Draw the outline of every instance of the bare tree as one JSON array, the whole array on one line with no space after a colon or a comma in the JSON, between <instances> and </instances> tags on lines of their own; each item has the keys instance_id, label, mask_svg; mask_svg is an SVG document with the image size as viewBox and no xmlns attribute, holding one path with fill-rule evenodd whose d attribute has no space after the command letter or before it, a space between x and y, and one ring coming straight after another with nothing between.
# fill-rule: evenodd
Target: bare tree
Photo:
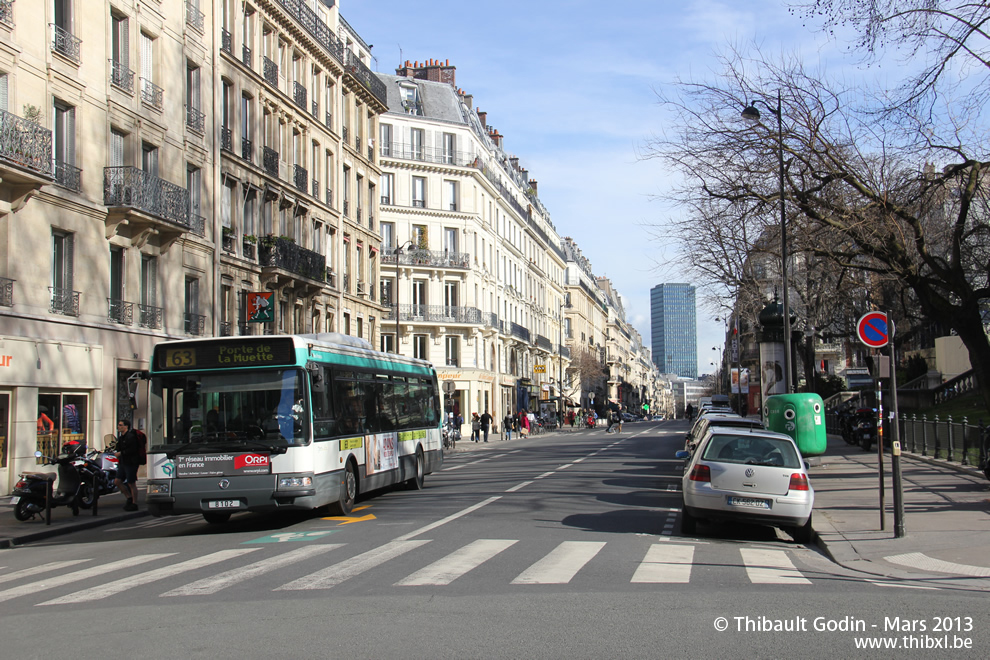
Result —
<instances>
[{"instance_id":1,"label":"bare tree","mask_svg":"<svg viewBox=\"0 0 990 660\"><path fill-rule=\"evenodd\" d=\"M570 364L566 370L573 376L572 381L576 379L579 383L582 391L593 391L604 383L605 377L605 370L599 358L598 352L588 347L580 346L573 350Z\"/></svg>"},{"instance_id":2,"label":"bare tree","mask_svg":"<svg viewBox=\"0 0 990 660\"><path fill-rule=\"evenodd\" d=\"M947 320L966 346L985 400L990 408L990 348L981 317L981 307L990 295L990 234L985 166L960 140L952 141L953 125L941 125L938 132L927 128L927 118L904 113L896 122L858 113L851 103L864 92L831 86L818 72L809 72L795 59L770 64L761 57L750 59L732 51L722 56L723 71L711 82L678 82L661 100L674 117L666 135L652 139L647 153L681 172L684 182L669 194L685 213L670 229L690 251L694 266L716 273L712 264L727 235L755 249L765 249L752 236L773 232L780 215L778 148L784 151L784 190L790 251L831 265L837 278L858 272L860 291L888 285L910 289L922 310L930 317ZM757 99L768 98L766 120L754 126L740 119L740 110ZM776 91L781 93L782 142L777 136Z\"/></svg>"}]
</instances>

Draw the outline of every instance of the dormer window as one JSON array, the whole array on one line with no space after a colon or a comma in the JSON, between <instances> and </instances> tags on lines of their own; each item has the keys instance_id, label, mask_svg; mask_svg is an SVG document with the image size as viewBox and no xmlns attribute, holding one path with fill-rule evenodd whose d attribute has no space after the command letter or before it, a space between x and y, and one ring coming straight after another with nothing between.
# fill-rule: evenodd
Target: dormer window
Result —
<instances>
[{"instance_id":1,"label":"dormer window","mask_svg":"<svg viewBox=\"0 0 990 660\"><path fill-rule=\"evenodd\" d=\"M415 115L420 114L418 110L419 106L418 93L418 89L416 85L409 83L400 83L400 91L402 108L406 114Z\"/></svg>"}]
</instances>

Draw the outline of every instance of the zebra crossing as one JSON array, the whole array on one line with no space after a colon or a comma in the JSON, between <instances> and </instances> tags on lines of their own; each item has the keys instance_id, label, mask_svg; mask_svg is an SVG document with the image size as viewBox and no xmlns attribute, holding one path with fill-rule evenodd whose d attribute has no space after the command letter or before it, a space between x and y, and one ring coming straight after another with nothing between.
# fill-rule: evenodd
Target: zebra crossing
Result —
<instances>
[{"instance_id":1,"label":"zebra crossing","mask_svg":"<svg viewBox=\"0 0 990 660\"><path fill-rule=\"evenodd\" d=\"M141 554L114 561L86 558L51 562L24 569L0 573L0 603L33 596L39 606L96 603L135 589L153 589L153 595L166 598L207 596L241 585L251 586L251 581L270 574L285 574L284 582L270 590L277 592L329 590L360 575L380 576L379 566L402 564L396 575L409 565L410 574L393 582L391 577L385 585L401 590L413 587L445 587L470 580L472 572L490 562L502 562L520 571L507 583L514 586L567 585L594 563L596 571L622 572L621 581L641 585L687 584L696 578L696 566L718 566L737 571L742 570L752 584L801 586L813 584L792 562L793 550L764 547L730 548L705 543L677 542L664 537L649 543L633 571L629 567L629 548L616 541L564 540L548 550L541 546L534 555L532 542L513 539L477 539L438 557L427 552L435 541L402 538L365 550L358 544L317 542L289 549L278 545L230 548L185 558L181 551ZM208 569L219 569L216 573L186 582L187 576ZM305 571L306 562L320 565L316 570ZM621 547L610 554L610 545ZM77 583L83 589L71 590Z\"/></svg>"}]
</instances>

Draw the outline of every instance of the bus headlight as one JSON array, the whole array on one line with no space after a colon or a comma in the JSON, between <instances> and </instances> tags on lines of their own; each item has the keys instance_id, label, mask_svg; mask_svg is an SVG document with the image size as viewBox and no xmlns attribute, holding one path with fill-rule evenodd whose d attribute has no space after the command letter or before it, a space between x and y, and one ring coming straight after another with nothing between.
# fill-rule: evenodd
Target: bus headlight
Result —
<instances>
[{"instance_id":1,"label":"bus headlight","mask_svg":"<svg viewBox=\"0 0 990 660\"><path fill-rule=\"evenodd\" d=\"M287 476L285 477L281 477L278 482L278 490L300 488L308 488L313 486L313 480L312 476Z\"/></svg>"},{"instance_id":2,"label":"bus headlight","mask_svg":"<svg viewBox=\"0 0 990 660\"><path fill-rule=\"evenodd\" d=\"M146 488L147 495L170 495L170 482L148 482Z\"/></svg>"}]
</instances>

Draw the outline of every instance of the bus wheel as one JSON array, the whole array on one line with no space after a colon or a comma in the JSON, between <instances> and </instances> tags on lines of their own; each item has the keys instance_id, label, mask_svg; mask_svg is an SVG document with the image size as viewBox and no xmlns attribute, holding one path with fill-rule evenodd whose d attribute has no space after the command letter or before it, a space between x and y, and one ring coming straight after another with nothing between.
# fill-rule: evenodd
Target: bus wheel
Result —
<instances>
[{"instance_id":1,"label":"bus wheel","mask_svg":"<svg viewBox=\"0 0 990 660\"><path fill-rule=\"evenodd\" d=\"M202 513L205 521L210 524L222 524L227 522L231 518L231 513L215 512Z\"/></svg>"},{"instance_id":2,"label":"bus wheel","mask_svg":"<svg viewBox=\"0 0 990 660\"><path fill-rule=\"evenodd\" d=\"M352 512L358 492L358 487L357 478L353 463L348 462L342 477L341 487L339 500L330 504L330 510L333 515L342 516L348 515Z\"/></svg>"},{"instance_id":3,"label":"bus wheel","mask_svg":"<svg viewBox=\"0 0 990 660\"><path fill-rule=\"evenodd\" d=\"M415 459L415 473L413 477L406 481L407 488L411 490L421 490L424 488L425 472L425 461L422 448L417 448Z\"/></svg>"}]
</instances>

